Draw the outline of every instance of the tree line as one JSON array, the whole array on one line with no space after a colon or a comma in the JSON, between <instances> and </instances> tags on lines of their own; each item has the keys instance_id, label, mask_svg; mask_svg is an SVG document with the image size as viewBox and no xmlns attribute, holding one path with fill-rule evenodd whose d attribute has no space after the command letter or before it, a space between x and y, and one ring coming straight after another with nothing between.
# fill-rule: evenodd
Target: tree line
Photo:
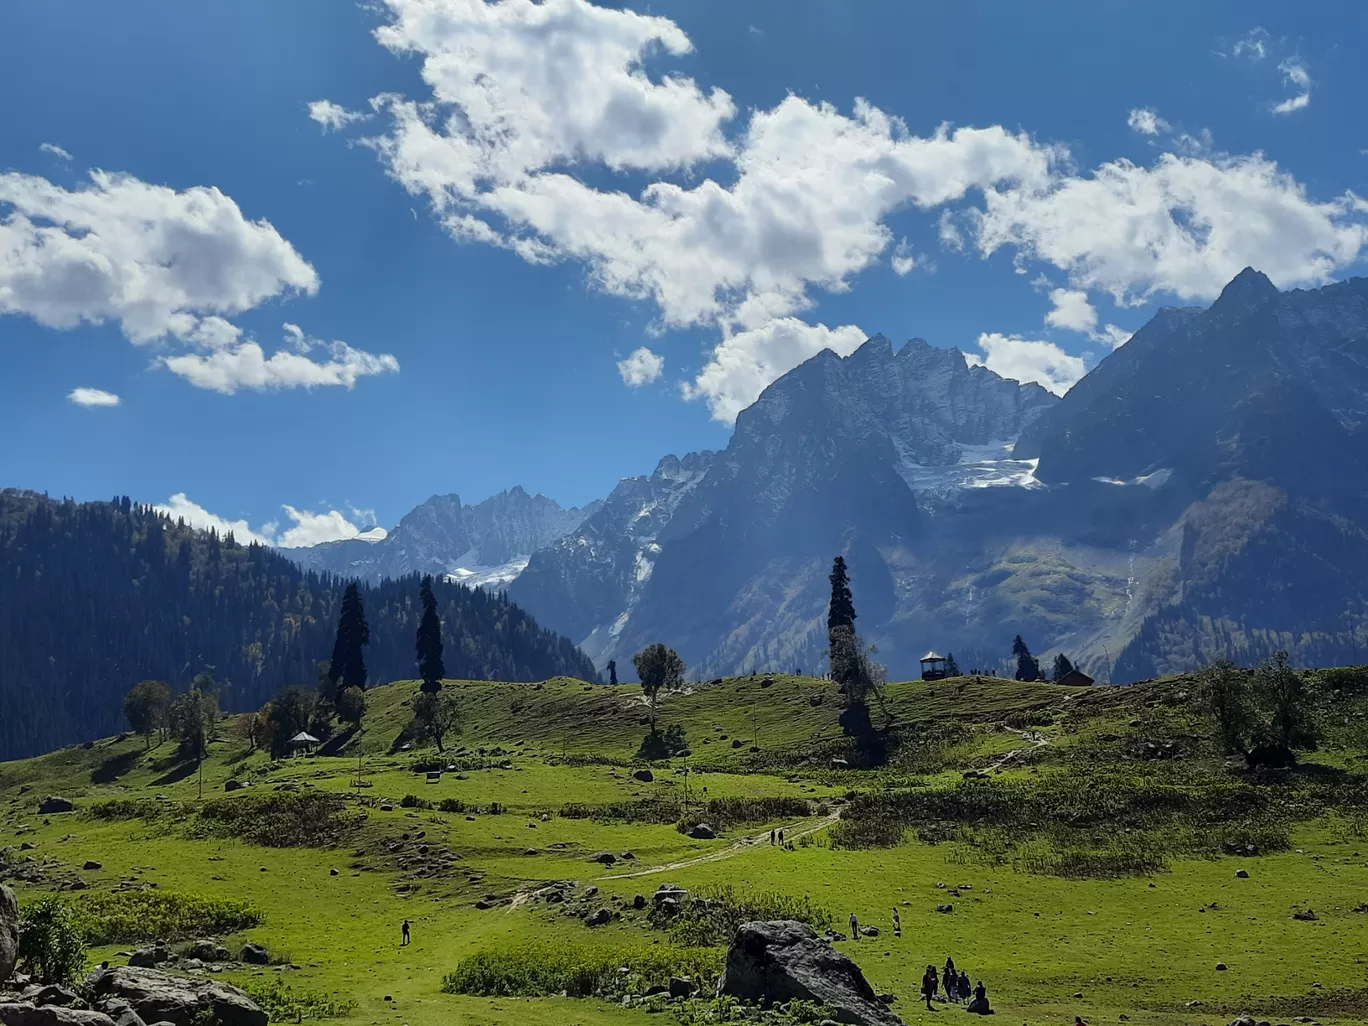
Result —
<instances>
[{"instance_id":1,"label":"tree line","mask_svg":"<svg viewBox=\"0 0 1368 1026\"><path fill-rule=\"evenodd\" d=\"M142 680L164 681L177 696L191 691L197 675L210 674L224 709L257 709L290 684L316 691L317 663L333 646L348 582L302 570L272 549L196 529L127 498L83 503L12 490L0 491L0 696L0 759L17 758L118 731L124 720L123 700L131 687ZM446 676L465 679L539 680L560 674L597 680L592 663L571 641L544 629L504 596L436 579L429 586L446 649ZM426 613L417 577L354 588L368 614L365 676L368 683L414 676L414 633Z\"/></svg>"}]
</instances>

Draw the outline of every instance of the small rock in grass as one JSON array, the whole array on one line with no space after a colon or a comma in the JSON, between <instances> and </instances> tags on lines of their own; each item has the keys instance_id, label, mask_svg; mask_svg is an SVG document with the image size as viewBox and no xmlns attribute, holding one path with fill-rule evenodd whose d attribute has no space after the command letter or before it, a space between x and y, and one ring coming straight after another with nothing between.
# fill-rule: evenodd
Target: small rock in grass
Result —
<instances>
[{"instance_id":1,"label":"small rock in grass","mask_svg":"<svg viewBox=\"0 0 1368 1026\"><path fill-rule=\"evenodd\" d=\"M1223 962L1218 962L1215 966L1216 971L1224 971L1228 970L1227 964Z\"/></svg>"},{"instance_id":2,"label":"small rock in grass","mask_svg":"<svg viewBox=\"0 0 1368 1026\"><path fill-rule=\"evenodd\" d=\"M1251 876L1248 871L1244 869L1240 869L1236 871L1236 877L1242 879L1247 879Z\"/></svg>"},{"instance_id":3,"label":"small rock in grass","mask_svg":"<svg viewBox=\"0 0 1368 1026\"><path fill-rule=\"evenodd\" d=\"M936 911L940 913L951 913L955 910L953 904L940 904L936 906Z\"/></svg>"}]
</instances>

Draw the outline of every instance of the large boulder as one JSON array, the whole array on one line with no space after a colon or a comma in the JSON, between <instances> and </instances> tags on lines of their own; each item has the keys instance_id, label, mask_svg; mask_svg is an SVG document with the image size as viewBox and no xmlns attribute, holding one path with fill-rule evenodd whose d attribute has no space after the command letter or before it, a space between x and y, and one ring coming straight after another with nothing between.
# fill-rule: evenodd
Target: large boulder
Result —
<instances>
[{"instance_id":1,"label":"large boulder","mask_svg":"<svg viewBox=\"0 0 1368 1026\"><path fill-rule=\"evenodd\" d=\"M837 1021L858 1026L902 1026L903 1021L881 1002L855 962L821 938L808 925L795 921L769 921L741 923L729 948L725 968L717 989L718 996L727 995L771 1005L798 999L823 1004L835 1009Z\"/></svg>"},{"instance_id":2,"label":"large boulder","mask_svg":"<svg viewBox=\"0 0 1368 1026\"><path fill-rule=\"evenodd\" d=\"M58 796L48 796L41 801L39 808L40 814L53 814L70 812L74 810L74 803L69 799Z\"/></svg>"},{"instance_id":3,"label":"large boulder","mask_svg":"<svg viewBox=\"0 0 1368 1026\"><path fill-rule=\"evenodd\" d=\"M211 1011L219 1026L267 1026L268 1015L240 989L222 982L178 976L160 970L134 967L112 967L94 972L87 980L87 989L97 1003L118 999L125 1000L145 1023L169 1022L176 1026L192 1026L196 1016L206 1010Z\"/></svg>"},{"instance_id":4,"label":"large boulder","mask_svg":"<svg viewBox=\"0 0 1368 1026\"><path fill-rule=\"evenodd\" d=\"M11 975L17 962L19 931L19 915L17 901L12 890L0 884L0 983L4 983Z\"/></svg>"},{"instance_id":5,"label":"large boulder","mask_svg":"<svg viewBox=\"0 0 1368 1026\"><path fill-rule=\"evenodd\" d=\"M96 1011L53 1005L36 1006L28 1002L0 1003L0 1026L115 1026L109 1016Z\"/></svg>"}]
</instances>

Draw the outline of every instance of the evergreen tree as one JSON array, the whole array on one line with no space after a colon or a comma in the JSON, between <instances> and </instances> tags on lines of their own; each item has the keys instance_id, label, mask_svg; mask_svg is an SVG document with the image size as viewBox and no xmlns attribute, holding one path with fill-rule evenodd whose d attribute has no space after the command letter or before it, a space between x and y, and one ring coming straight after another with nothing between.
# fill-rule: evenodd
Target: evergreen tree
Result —
<instances>
[{"instance_id":1,"label":"evergreen tree","mask_svg":"<svg viewBox=\"0 0 1368 1026\"><path fill-rule=\"evenodd\" d=\"M839 554L834 560L830 576L831 594L827 618L830 666L832 679L846 689L847 704L863 704L864 698L859 679L860 659L859 644L854 625L856 616L845 560Z\"/></svg>"},{"instance_id":2,"label":"evergreen tree","mask_svg":"<svg viewBox=\"0 0 1368 1026\"><path fill-rule=\"evenodd\" d=\"M416 646L419 673L422 680L421 691L431 694L440 691L445 673L443 658L442 626L433 589L432 576L423 577L420 587L420 598L423 612L417 629Z\"/></svg>"},{"instance_id":3,"label":"evergreen tree","mask_svg":"<svg viewBox=\"0 0 1368 1026\"><path fill-rule=\"evenodd\" d=\"M829 604L827 623L829 631L838 627L854 627L856 616L846 563L843 557L838 555L834 560L829 580L831 585L831 596Z\"/></svg>"},{"instance_id":4,"label":"evergreen tree","mask_svg":"<svg viewBox=\"0 0 1368 1026\"><path fill-rule=\"evenodd\" d=\"M607 664L607 668L609 675L609 682L610 686L617 686L618 682L616 660L610 660Z\"/></svg>"},{"instance_id":5,"label":"evergreen tree","mask_svg":"<svg viewBox=\"0 0 1368 1026\"><path fill-rule=\"evenodd\" d=\"M948 652L946 659L945 670L947 677L957 677L962 674L959 668L953 652Z\"/></svg>"},{"instance_id":6,"label":"evergreen tree","mask_svg":"<svg viewBox=\"0 0 1368 1026\"><path fill-rule=\"evenodd\" d=\"M1061 681L1070 673L1074 670L1074 666L1065 654L1061 652L1055 658L1053 666L1052 680L1057 683Z\"/></svg>"},{"instance_id":7,"label":"evergreen tree","mask_svg":"<svg viewBox=\"0 0 1368 1026\"><path fill-rule=\"evenodd\" d=\"M1021 635L1017 635L1014 640L1011 652L1017 661L1015 679L1019 681L1035 681L1041 677L1038 659L1032 656Z\"/></svg>"},{"instance_id":8,"label":"evergreen tree","mask_svg":"<svg viewBox=\"0 0 1368 1026\"><path fill-rule=\"evenodd\" d=\"M654 735L656 728L656 711L659 692L664 688L673 688L682 685L685 663L677 652L661 643L655 643L635 655L633 661L639 677L643 691L649 700L651 731Z\"/></svg>"},{"instance_id":9,"label":"evergreen tree","mask_svg":"<svg viewBox=\"0 0 1368 1026\"><path fill-rule=\"evenodd\" d=\"M164 735L167 723L167 715L171 701L171 689L165 681L145 680L134 686L125 697L123 705L125 716L133 730L145 737L146 745L150 747L151 734L159 731Z\"/></svg>"},{"instance_id":10,"label":"evergreen tree","mask_svg":"<svg viewBox=\"0 0 1368 1026\"><path fill-rule=\"evenodd\" d=\"M363 649L370 641L370 634L358 585L351 582L344 593L328 678L336 694L348 687L358 687L364 690L366 683L366 672Z\"/></svg>"}]
</instances>

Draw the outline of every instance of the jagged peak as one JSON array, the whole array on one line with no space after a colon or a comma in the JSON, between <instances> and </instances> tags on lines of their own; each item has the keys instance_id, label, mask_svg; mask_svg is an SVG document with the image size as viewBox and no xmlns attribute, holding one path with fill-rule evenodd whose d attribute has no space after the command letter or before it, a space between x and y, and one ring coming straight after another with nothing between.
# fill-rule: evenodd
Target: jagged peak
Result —
<instances>
[{"instance_id":1,"label":"jagged peak","mask_svg":"<svg viewBox=\"0 0 1368 1026\"><path fill-rule=\"evenodd\" d=\"M1235 303L1242 305L1250 305L1278 295L1278 289L1265 274L1250 267L1246 267L1225 286L1212 308Z\"/></svg>"},{"instance_id":2,"label":"jagged peak","mask_svg":"<svg viewBox=\"0 0 1368 1026\"><path fill-rule=\"evenodd\" d=\"M894 354L891 340L880 332L867 338L847 359L866 359L882 357L890 357Z\"/></svg>"}]
</instances>

